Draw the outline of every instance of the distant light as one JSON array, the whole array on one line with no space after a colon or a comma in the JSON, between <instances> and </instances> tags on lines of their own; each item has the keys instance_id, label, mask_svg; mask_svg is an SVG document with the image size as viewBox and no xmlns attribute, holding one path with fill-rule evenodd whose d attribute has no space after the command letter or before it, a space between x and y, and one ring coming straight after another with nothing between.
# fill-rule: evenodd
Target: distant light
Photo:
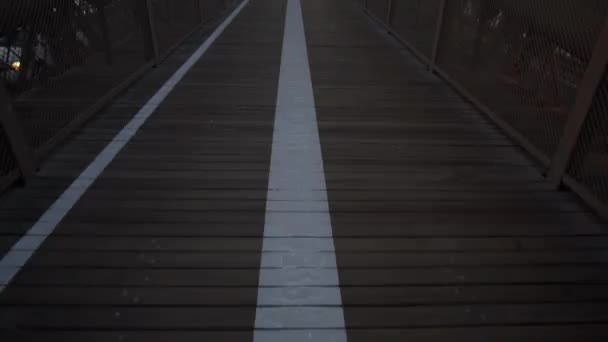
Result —
<instances>
[{"instance_id":1,"label":"distant light","mask_svg":"<svg viewBox=\"0 0 608 342\"><path fill-rule=\"evenodd\" d=\"M16 71L20 71L21 67L21 65L20 61L15 61L11 63L11 68Z\"/></svg>"}]
</instances>

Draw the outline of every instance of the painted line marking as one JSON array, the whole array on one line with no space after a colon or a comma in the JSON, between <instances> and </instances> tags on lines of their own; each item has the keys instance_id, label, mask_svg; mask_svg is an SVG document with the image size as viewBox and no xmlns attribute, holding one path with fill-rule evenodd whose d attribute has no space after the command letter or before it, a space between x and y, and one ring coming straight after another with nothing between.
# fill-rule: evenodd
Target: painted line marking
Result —
<instances>
[{"instance_id":1,"label":"painted line marking","mask_svg":"<svg viewBox=\"0 0 608 342\"><path fill-rule=\"evenodd\" d=\"M287 7L274 129L263 246L254 337L254 342L297 342L304 341L327 342L343 342L347 340L327 194L323 163L301 6L300 0L287 0ZM279 198L295 199L292 201L275 201Z\"/></svg>"},{"instance_id":2,"label":"painted line marking","mask_svg":"<svg viewBox=\"0 0 608 342\"><path fill-rule=\"evenodd\" d=\"M4 290L47 238L51 234L88 189L149 118L183 78L200 59L249 2L249 0L244 0L214 31L179 69L160 88L113 139L49 208L30 229L11 249L0 261L0 293Z\"/></svg>"}]
</instances>

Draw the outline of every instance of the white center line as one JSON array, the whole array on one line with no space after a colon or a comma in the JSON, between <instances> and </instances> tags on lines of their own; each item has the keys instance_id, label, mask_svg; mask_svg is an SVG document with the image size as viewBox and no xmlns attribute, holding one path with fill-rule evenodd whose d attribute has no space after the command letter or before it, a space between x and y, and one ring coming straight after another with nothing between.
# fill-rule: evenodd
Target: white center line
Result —
<instances>
[{"instance_id":1,"label":"white center line","mask_svg":"<svg viewBox=\"0 0 608 342\"><path fill-rule=\"evenodd\" d=\"M300 0L288 0L283 45L277 104L275 120L263 247L254 337L254 342L299 342L304 341L327 342L346 342L346 336L334 245L324 172L304 27ZM284 253L270 253L279 250Z\"/></svg>"},{"instance_id":2,"label":"white center line","mask_svg":"<svg viewBox=\"0 0 608 342\"><path fill-rule=\"evenodd\" d=\"M16 242L9 251L0 261L0 293L5 289L47 238L53 233L57 226L64 218L106 168L149 118L187 73L200 59L240 12L248 4L249 0L244 0L215 30L200 46L192 55L163 85L88 166L46 211L21 239Z\"/></svg>"}]
</instances>

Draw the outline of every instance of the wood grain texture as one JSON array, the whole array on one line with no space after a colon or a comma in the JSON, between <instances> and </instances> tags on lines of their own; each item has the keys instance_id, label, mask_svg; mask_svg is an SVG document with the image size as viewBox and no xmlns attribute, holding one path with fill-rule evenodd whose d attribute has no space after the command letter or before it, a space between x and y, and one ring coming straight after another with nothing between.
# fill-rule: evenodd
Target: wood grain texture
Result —
<instances>
[{"instance_id":1,"label":"wood grain texture","mask_svg":"<svg viewBox=\"0 0 608 342\"><path fill-rule=\"evenodd\" d=\"M29 263L0 296L0 339L10 341L45 339L56 333L63 340L148 341L156 339L187 341L203 340L251 342L255 318L260 261L273 127L282 42L284 2L260 0L250 3L172 92L87 193L81 199ZM137 107L131 100L146 96L159 85L144 79L137 90L117 102L107 117L93 123L47 163L40 177L28 188L15 192L0 208L2 221L0 249L10 244L44 208L52 202L62 187L78 174L87 161L125 122L124 117ZM201 194L202 198L187 198L189 193ZM150 336L152 330L165 330L157 336Z\"/></svg>"},{"instance_id":2,"label":"wood grain texture","mask_svg":"<svg viewBox=\"0 0 608 342\"><path fill-rule=\"evenodd\" d=\"M411 55L394 44L348 0L311 0L303 3L329 197L349 341L603 341L607 332L592 324L608 321L608 303L602 297L608 286L604 275L608 244L605 227L570 194L555 192L518 148L443 82L431 74Z\"/></svg>"},{"instance_id":3,"label":"wood grain texture","mask_svg":"<svg viewBox=\"0 0 608 342\"><path fill-rule=\"evenodd\" d=\"M418 342L606 341L608 316L608 235L604 225L570 194L556 192L515 145L412 56L396 47L364 17L350 0L309 0L302 1L340 280L349 341ZM253 0L100 178L0 297L0 338L9 341L252 341L260 271L260 260L285 5L285 1ZM7 250L122 126L172 70L162 66L140 82L46 162L40 175L27 186L5 197L0 205L0 252ZM203 39L200 35L172 57L176 64Z\"/></svg>"}]
</instances>

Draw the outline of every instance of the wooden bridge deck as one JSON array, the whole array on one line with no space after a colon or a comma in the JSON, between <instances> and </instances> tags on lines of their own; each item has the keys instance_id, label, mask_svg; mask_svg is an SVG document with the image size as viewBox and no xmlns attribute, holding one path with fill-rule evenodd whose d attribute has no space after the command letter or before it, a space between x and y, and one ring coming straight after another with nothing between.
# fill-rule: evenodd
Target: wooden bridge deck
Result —
<instances>
[{"instance_id":1,"label":"wooden bridge deck","mask_svg":"<svg viewBox=\"0 0 608 342\"><path fill-rule=\"evenodd\" d=\"M7 280L0 296L0 340L5 341L254 341L254 328L272 333L255 341L343 341L337 332L345 330L349 341L606 341L608 337L608 235L605 226L571 194L552 191L532 162L490 122L372 24L349 0L304 0L302 9L326 189L310 189L322 199L314 201L273 197L284 189L269 189L277 108L285 34L287 0L252 0L180 82L49 235L26 233L160 86L206 37L194 36L163 65L139 82L46 162L37 179L5 196L0 204L0 252L4 255L33 255L21 269L19 260L2 259L0 274ZM337 271L339 283L286 281L285 303L260 300L260 286L269 291L283 284L262 287L266 272L281 272L283 264L262 267L264 256L277 255L283 259L295 251L294 241L332 247L318 247L303 270L311 273ZM281 211L281 215L315 214L326 193L333 235L316 237L314 227L303 226L288 238L268 235L266 215L275 208L300 201L303 205ZM304 315L310 310L322 316L316 324L296 322L267 326L262 321L263 309L278 308ZM289 297L291 285L325 294L337 289L340 303L320 296L310 303ZM336 266L310 264L325 254L335 255ZM342 325L333 319L334 312L343 313ZM19 268L15 278L4 277ZM35 240L45 240L38 249Z\"/></svg>"}]
</instances>

